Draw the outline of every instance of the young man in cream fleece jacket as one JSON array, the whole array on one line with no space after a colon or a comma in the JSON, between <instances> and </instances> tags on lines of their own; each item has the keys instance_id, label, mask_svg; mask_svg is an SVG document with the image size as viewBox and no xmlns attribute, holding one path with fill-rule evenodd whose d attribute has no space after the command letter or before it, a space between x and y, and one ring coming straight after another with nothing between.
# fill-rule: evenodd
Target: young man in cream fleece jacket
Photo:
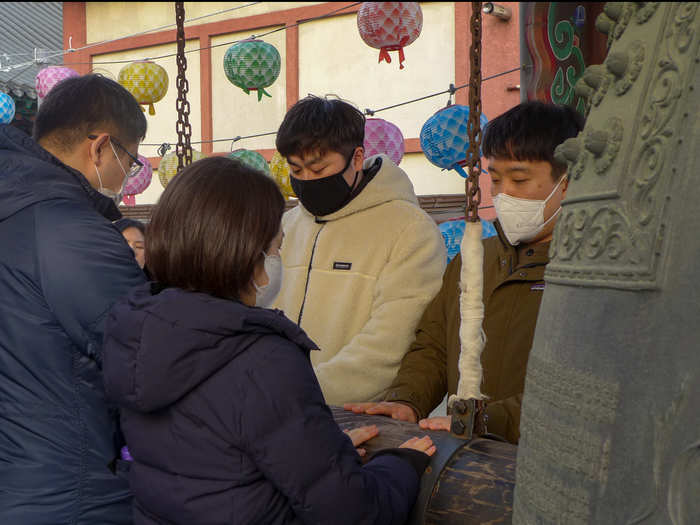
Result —
<instances>
[{"instance_id":1,"label":"young man in cream fleece jacket","mask_svg":"<svg viewBox=\"0 0 700 525\"><path fill-rule=\"evenodd\" d=\"M446 262L444 243L434 221L419 207L410 178L384 154L365 159L363 146L365 119L361 112L346 102L309 96L299 101L289 110L277 134L276 147L289 163L292 171L291 184L301 203L283 216L284 239L281 252L284 269L282 289L274 305L304 329L321 351L312 353L311 359L327 403L334 405L383 399L413 339L416 326L426 307L439 290Z\"/></svg>"}]
</instances>

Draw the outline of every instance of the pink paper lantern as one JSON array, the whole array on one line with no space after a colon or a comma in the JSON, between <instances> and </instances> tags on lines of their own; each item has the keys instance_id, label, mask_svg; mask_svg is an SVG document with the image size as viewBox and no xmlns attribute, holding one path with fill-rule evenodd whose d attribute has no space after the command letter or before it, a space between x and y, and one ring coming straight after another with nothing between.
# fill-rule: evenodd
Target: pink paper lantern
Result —
<instances>
[{"instance_id":1,"label":"pink paper lantern","mask_svg":"<svg viewBox=\"0 0 700 525\"><path fill-rule=\"evenodd\" d=\"M38 98L41 99L45 98L46 96L53 87L61 81L71 77L75 77L80 76L77 72L70 68L62 66L49 66L38 72L36 76L36 90Z\"/></svg>"},{"instance_id":2,"label":"pink paper lantern","mask_svg":"<svg viewBox=\"0 0 700 525\"><path fill-rule=\"evenodd\" d=\"M138 159L143 163L143 167L137 174L137 175L129 179L124 189L123 201L126 206L135 206L135 195L142 193L150 185L153 172L152 167L148 159L142 155L138 155Z\"/></svg>"},{"instance_id":3,"label":"pink paper lantern","mask_svg":"<svg viewBox=\"0 0 700 525\"><path fill-rule=\"evenodd\" d=\"M422 11L418 2L364 2L358 11L357 22L360 35L365 43L371 47L380 49L379 62L385 60L390 63L389 51L399 51L400 70L404 68L403 63L405 58L403 48L413 42L420 35L423 21Z\"/></svg>"},{"instance_id":4,"label":"pink paper lantern","mask_svg":"<svg viewBox=\"0 0 700 525\"><path fill-rule=\"evenodd\" d=\"M395 125L381 118L370 118L366 120L364 144L365 156L368 157L379 154L387 154L395 164L399 166L405 151L405 145L404 138L399 128Z\"/></svg>"}]
</instances>

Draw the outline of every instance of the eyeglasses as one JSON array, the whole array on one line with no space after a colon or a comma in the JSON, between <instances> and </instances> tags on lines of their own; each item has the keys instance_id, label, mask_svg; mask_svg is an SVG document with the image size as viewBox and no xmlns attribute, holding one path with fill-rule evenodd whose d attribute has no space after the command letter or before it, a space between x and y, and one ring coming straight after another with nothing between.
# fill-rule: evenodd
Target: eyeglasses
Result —
<instances>
[{"instance_id":1,"label":"eyeglasses","mask_svg":"<svg viewBox=\"0 0 700 525\"><path fill-rule=\"evenodd\" d=\"M133 155L115 138L110 136L110 141L120 149L127 154L132 161L130 165L129 171L127 174L127 178L133 178L140 172L143 167L143 163L139 159ZM98 139L96 135L91 134L87 136L92 140Z\"/></svg>"}]
</instances>

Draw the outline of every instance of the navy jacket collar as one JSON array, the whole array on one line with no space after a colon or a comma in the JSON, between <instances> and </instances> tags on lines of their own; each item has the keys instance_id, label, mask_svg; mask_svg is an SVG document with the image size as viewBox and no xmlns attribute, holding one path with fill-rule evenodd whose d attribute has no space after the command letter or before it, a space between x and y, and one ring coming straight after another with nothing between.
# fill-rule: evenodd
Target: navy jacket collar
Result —
<instances>
[{"instance_id":1,"label":"navy jacket collar","mask_svg":"<svg viewBox=\"0 0 700 525\"><path fill-rule=\"evenodd\" d=\"M122 216L112 199L104 196L94 189L82 173L66 165L46 150L21 130L9 125L0 125L0 220L10 216L30 205L50 199L61 198L86 201L111 222Z\"/></svg>"}]
</instances>

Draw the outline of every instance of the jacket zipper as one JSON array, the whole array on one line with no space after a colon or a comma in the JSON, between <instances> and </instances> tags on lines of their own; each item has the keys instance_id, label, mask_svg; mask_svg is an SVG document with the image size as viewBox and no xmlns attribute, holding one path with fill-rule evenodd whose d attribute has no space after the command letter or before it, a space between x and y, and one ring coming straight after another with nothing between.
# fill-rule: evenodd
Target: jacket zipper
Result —
<instances>
[{"instance_id":1,"label":"jacket zipper","mask_svg":"<svg viewBox=\"0 0 700 525\"><path fill-rule=\"evenodd\" d=\"M323 227L326 223L321 223L321 227L318 231L315 237L313 245L310 259L307 271L307 277L305 285L304 295L298 318L298 324L301 328L301 323L308 289L310 277L310 273L312 269L313 260L316 246L318 238Z\"/></svg>"}]
</instances>

